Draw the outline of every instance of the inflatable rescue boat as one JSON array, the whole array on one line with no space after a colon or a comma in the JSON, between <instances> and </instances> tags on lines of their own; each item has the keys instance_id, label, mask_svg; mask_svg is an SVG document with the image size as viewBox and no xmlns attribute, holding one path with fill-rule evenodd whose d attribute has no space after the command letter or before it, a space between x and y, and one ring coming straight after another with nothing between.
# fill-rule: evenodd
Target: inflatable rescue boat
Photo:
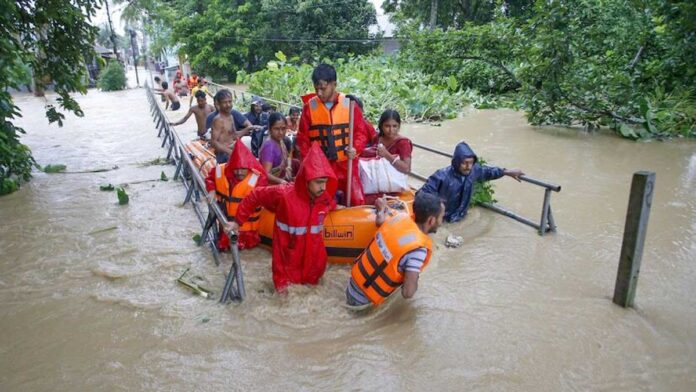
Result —
<instances>
[{"instance_id":1,"label":"inflatable rescue boat","mask_svg":"<svg viewBox=\"0 0 696 392\"><path fill-rule=\"evenodd\" d=\"M328 256L328 262L336 264L352 263L368 245L373 238L377 228L375 221L376 216L374 205L364 205L339 209L331 211L324 220L322 235ZM186 148L195 164L204 178L210 170L216 163L214 154L206 142L199 140L194 140L186 144ZM265 209L261 210L259 222L259 232L261 239L261 245L269 249L272 245L272 239L275 222L275 214ZM399 195L398 199L390 202L390 207L405 209L410 213L414 196L413 191L408 191Z\"/></svg>"}]
</instances>

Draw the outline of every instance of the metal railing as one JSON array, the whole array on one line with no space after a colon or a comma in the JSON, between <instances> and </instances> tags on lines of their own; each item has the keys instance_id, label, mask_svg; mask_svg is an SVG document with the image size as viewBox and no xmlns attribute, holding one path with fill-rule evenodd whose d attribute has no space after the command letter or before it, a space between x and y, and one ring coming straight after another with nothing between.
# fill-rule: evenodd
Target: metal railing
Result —
<instances>
[{"instance_id":1,"label":"metal railing","mask_svg":"<svg viewBox=\"0 0 696 392\"><path fill-rule=\"evenodd\" d=\"M522 181L545 188L540 222L537 223L527 218L521 216L497 204L485 203L479 203L483 207L491 210L513 219L517 221L535 228L542 237L548 231L555 232L556 226L551 207L551 192L560 192L562 186L524 175L519 178ZM413 146L451 159L453 155L427 146L412 142ZM423 181L427 181L427 177L411 171L410 175Z\"/></svg>"},{"instance_id":2,"label":"metal railing","mask_svg":"<svg viewBox=\"0 0 696 392\"><path fill-rule=\"evenodd\" d=\"M227 218L214 199L209 198L205 186L205 182L199 173L177 132L173 129L166 114L158 102L149 84L145 88L155 126L158 130L158 137L163 137L161 148L167 148L167 160L173 161L176 166L174 181L181 179L186 191L186 195L183 204L190 202L202 227L201 239L199 243L209 243L216 265L220 265L220 254L215 243L219 235L218 224L224 227L228 224ZM232 263L220 299L220 303L225 303L229 300L243 301L246 295L242 269L237 244L237 233L224 233L230 239L232 258ZM207 206L207 211L203 211L200 204L201 199L205 201ZM204 197L200 199L203 192Z\"/></svg>"}]
</instances>

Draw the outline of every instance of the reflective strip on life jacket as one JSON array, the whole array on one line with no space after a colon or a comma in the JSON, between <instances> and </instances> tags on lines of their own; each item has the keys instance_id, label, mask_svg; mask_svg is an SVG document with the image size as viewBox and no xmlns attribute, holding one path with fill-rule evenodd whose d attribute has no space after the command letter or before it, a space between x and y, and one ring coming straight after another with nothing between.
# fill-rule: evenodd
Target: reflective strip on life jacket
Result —
<instances>
[{"instance_id":1,"label":"reflective strip on life jacket","mask_svg":"<svg viewBox=\"0 0 696 392\"><path fill-rule=\"evenodd\" d=\"M309 102L311 121L308 134L310 142L318 141L328 160L342 161L347 159L345 149L349 144L350 99L345 97L343 94L339 94L338 100L330 111L318 97L313 97Z\"/></svg>"},{"instance_id":2,"label":"reflective strip on life jacket","mask_svg":"<svg viewBox=\"0 0 696 392\"><path fill-rule=\"evenodd\" d=\"M355 282L363 291L365 295L373 304L378 305L399 287L403 284L405 274L397 268L404 255L418 248L427 248L427 255L422 267L423 269L429 261L432 251L432 241L428 236L421 232L417 225L410 218L407 214L400 213L386 221L378 230L374 238L365 250L358 258L351 272L351 276Z\"/></svg>"},{"instance_id":3,"label":"reflective strip on life jacket","mask_svg":"<svg viewBox=\"0 0 696 392\"><path fill-rule=\"evenodd\" d=\"M216 192L218 196L218 200L224 202L227 215L230 219L235 219L239 205L242 201L255 187L260 176L254 169L250 170L246 177L231 189L228 180L224 174L225 164L216 166L215 176ZM258 207L244 224L241 224L240 231L256 231L258 230L261 207Z\"/></svg>"}]
</instances>

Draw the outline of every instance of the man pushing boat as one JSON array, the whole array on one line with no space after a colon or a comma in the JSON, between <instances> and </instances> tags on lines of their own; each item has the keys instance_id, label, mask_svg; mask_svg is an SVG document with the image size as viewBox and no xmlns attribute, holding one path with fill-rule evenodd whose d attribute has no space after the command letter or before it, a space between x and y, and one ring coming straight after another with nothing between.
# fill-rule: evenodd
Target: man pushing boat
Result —
<instances>
[{"instance_id":1,"label":"man pushing boat","mask_svg":"<svg viewBox=\"0 0 696 392\"><path fill-rule=\"evenodd\" d=\"M432 254L432 241L428 234L436 233L443 220L445 207L439 197L428 193L419 193L413 202L414 222L407 212L387 211L385 199L378 199L375 204L377 208L376 223L379 227L372 241L357 259L351 270L351 276L346 291L347 304L352 307L366 307L370 305L378 306L401 286L402 297L411 299L417 290L419 275L427 265Z\"/></svg>"},{"instance_id":2,"label":"man pushing boat","mask_svg":"<svg viewBox=\"0 0 696 392\"><path fill-rule=\"evenodd\" d=\"M226 230L235 232L248 221L259 207L263 207L275 213L275 221L273 231L272 267L273 281L277 291L284 292L289 284L306 284L317 285L326 268L327 254L322 237L324 220L328 213L336 207L334 197L337 187L337 180L332 168L318 144L314 142L307 152L296 177L294 183L256 188L244 198L237 211L236 222L230 222Z\"/></svg>"}]
</instances>

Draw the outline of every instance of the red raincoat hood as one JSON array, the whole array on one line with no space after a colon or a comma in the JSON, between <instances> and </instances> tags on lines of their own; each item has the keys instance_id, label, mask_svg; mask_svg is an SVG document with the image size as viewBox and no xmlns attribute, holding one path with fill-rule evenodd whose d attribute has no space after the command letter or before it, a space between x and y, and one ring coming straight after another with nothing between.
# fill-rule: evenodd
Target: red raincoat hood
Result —
<instances>
[{"instance_id":1,"label":"red raincoat hood","mask_svg":"<svg viewBox=\"0 0 696 392\"><path fill-rule=\"evenodd\" d=\"M301 165L295 180L295 186L296 192L304 198L309 199L309 193L307 187L308 182L314 179L322 177L328 177L326 190L320 198L324 198L333 199L337 189L337 178L328 160L316 141L311 146Z\"/></svg>"},{"instance_id":2,"label":"red raincoat hood","mask_svg":"<svg viewBox=\"0 0 696 392\"><path fill-rule=\"evenodd\" d=\"M263 178L266 178L266 172L261 164L244 143L240 140L235 145L232 153L225 168L225 176L236 184L237 181L233 172L234 169L246 168L255 170L259 172Z\"/></svg>"}]
</instances>

